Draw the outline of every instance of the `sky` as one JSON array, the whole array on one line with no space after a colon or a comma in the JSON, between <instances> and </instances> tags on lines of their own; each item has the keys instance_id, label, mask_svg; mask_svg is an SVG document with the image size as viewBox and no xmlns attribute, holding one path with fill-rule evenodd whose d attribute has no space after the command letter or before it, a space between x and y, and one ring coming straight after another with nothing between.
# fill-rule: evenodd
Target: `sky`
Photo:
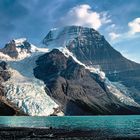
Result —
<instances>
[{"instance_id":1,"label":"sky","mask_svg":"<svg viewBox=\"0 0 140 140\"><path fill-rule=\"evenodd\" d=\"M115 49L119 51L126 57L136 62L140 63L140 4L140 0L0 0L0 47L4 47L4 45L12 39L27 37L28 41L36 45L38 45L48 33L50 29L70 25L78 25L93 28L99 31Z\"/></svg>"}]
</instances>

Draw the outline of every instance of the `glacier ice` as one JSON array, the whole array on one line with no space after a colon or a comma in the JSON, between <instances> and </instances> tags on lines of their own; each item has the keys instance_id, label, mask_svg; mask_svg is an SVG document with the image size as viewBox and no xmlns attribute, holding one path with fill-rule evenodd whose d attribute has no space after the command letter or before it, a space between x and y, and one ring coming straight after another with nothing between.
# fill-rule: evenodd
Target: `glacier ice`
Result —
<instances>
[{"instance_id":1,"label":"glacier ice","mask_svg":"<svg viewBox=\"0 0 140 140\"><path fill-rule=\"evenodd\" d=\"M3 55L5 54L0 53L1 60L3 60L7 62L9 66L8 70L9 70L11 74L11 78L7 81L4 84L3 82L5 89L5 95L8 101L9 101L17 108L18 108L24 112L25 114L33 116L47 116L54 113L54 108L58 108L60 106L48 96L45 91L45 84L40 80L35 78L33 73L33 69L36 67L36 63L35 62L39 56L49 51L45 48L38 48L31 44L31 47L32 53L29 54L31 55L25 55L21 54L19 54L24 56L22 57L18 57L17 59L9 57L8 55ZM63 112L59 112L58 115L63 115ZM21 41L20 39L18 43Z\"/></svg>"}]
</instances>

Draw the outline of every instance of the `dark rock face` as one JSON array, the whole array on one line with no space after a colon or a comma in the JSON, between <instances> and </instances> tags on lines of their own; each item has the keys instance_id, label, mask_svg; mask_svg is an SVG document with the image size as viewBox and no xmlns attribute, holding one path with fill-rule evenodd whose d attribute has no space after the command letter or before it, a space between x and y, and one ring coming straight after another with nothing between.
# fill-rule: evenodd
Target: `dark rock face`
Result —
<instances>
[{"instance_id":1,"label":"dark rock face","mask_svg":"<svg viewBox=\"0 0 140 140\"><path fill-rule=\"evenodd\" d=\"M0 63L0 81L2 82L6 81L10 78L10 74L7 70L7 63L3 61L1 62Z\"/></svg>"},{"instance_id":2,"label":"dark rock face","mask_svg":"<svg viewBox=\"0 0 140 140\"><path fill-rule=\"evenodd\" d=\"M9 106L4 97L5 97L4 86L3 88L2 82L3 82L7 81L10 77L10 74L7 70L7 63L3 61L1 62L0 63L0 116L7 116L11 115L9 116L17 114L16 113L16 111L10 106Z\"/></svg>"},{"instance_id":3,"label":"dark rock face","mask_svg":"<svg viewBox=\"0 0 140 140\"><path fill-rule=\"evenodd\" d=\"M126 106L118 101L115 97L106 90L106 86L104 84L100 79L98 75L94 74L87 70L82 66L76 63L71 57L67 58L60 51L56 49L55 49L48 53L47 53L40 57L39 58L36 62L37 66L34 70L34 74L36 78L43 80L46 85L46 93L61 105L62 110L65 112L65 115L82 115L113 114L128 114L126 113L136 114L140 113L140 110L137 108L133 108Z\"/></svg>"},{"instance_id":4,"label":"dark rock face","mask_svg":"<svg viewBox=\"0 0 140 140\"><path fill-rule=\"evenodd\" d=\"M93 35L89 33L84 39L85 39L84 41L77 37L72 43L67 46L68 49L75 55L76 55L77 59L84 63L88 65L92 65L96 67L100 66L103 71L107 74L112 73L115 71L126 71L127 69L131 70L140 69L140 65L137 64L125 58L118 52L111 47L109 43L105 40L103 36L94 37ZM74 46L76 47L73 47Z\"/></svg>"},{"instance_id":5,"label":"dark rock face","mask_svg":"<svg viewBox=\"0 0 140 140\"><path fill-rule=\"evenodd\" d=\"M12 116L16 114L15 110L14 109L3 102L0 101L0 116Z\"/></svg>"},{"instance_id":6,"label":"dark rock face","mask_svg":"<svg viewBox=\"0 0 140 140\"><path fill-rule=\"evenodd\" d=\"M65 40L66 43L65 37L69 36L70 40L67 44L66 46L76 57L79 60L85 64L88 65L101 68L106 74L110 81L117 82L119 82L126 86L130 92L131 95L135 100L136 101L140 103L140 64L138 64L125 58L117 51L113 48L111 46L105 39L105 38L96 31L94 29L81 27L79 26L72 26L64 28L61 32L60 32L56 38L54 38L54 32L56 31L52 31L44 38L43 43L47 45L50 43L59 42L61 41L64 46L62 40Z\"/></svg>"},{"instance_id":7,"label":"dark rock face","mask_svg":"<svg viewBox=\"0 0 140 140\"><path fill-rule=\"evenodd\" d=\"M0 49L1 53L2 51L3 53L8 55L13 58L17 58L18 57L18 53L17 48L20 48L21 50L22 53L22 50L26 50L28 54L29 53L30 53L31 46L30 43L29 44L26 40L21 43L22 44L17 45L15 41L13 39L12 41L6 44L4 48Z\"/></svg>"}]
</instances>

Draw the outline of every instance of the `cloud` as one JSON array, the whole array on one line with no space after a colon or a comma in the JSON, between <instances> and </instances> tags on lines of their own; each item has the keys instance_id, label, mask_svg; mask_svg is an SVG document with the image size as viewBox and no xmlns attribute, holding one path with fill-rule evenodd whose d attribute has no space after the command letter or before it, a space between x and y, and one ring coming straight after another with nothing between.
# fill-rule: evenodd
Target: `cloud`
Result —
<instances>
[{"instance_id":1,"label":"cloud","mask_svg":"<svg viewBox=\"0 0 140 140\"><path fill-rule=\"evenodd\" d=\"M109 14L107 13L109 12L104 12L100 13L100 15L101 18L100 19L103 25L104 24L111 23L112 21ZM112 25L113 25L113 24L112 23Z\"/></svg>"},{"instance_id":2,"label":"cloud","mask_svg":"<svg viewBox=\"0 0 140 140\"><path fill-rule=\"evenodd\" d=\"M133 35L137 33L140 33L140 18L135 18L134 20L128 23L128 25L130 29L129 33Z\"/></svg>"},{"instance_id":3,"label":"cloud","mask_svg":"<svg viewBox=\"0 0 140 140\"><path fill-rule=\"evenodd\" d=\"M109 35L109 36L111 40L115 40L121 36L121 34L118 34L114 32L110 32Z\"/></svg>"},{"instance_id":4,"label":"cloud","mask_svg":"<svg viewBox=\"0 0 140 140\"><path fill-rule=\"evenodd\" d=\"M117 25L113 23L113 24L110 25L105 28L106 31L111 31L117 28L116 26Z\"/></svg>"},{"instance_id":5,"label":"cloud","mask_svg":"<svg viewBox=\"0 0 140 140\"><path fill-rule=\"evenodd\" d=\"M90 27L95 29L99 29L103 24L106 24L111 22L111 19L109 17L107 12L98 13L98 12L93 11L89 4L82 4L84 5L79 5L70 9L66 15L60 19L61 24L64 25L74 25L83 26Z\"/></svg>"},{"instance_id":6,"label":"cloud","mask_svg":"<svg viewBox=\"0 0 140 140\"><path fill-rule=\"evenodd\" d=\"M107 35L111 38L109 39L114 42L115 40L115 44L117 42L119 42L130 39L138 38L140 34L136 34L139 33L140 33L140 18L135 18L135 19L129 22L128 23L128 30L127 31L120 34L113 32L111 32Z\"/></svg>"}]
</instances>

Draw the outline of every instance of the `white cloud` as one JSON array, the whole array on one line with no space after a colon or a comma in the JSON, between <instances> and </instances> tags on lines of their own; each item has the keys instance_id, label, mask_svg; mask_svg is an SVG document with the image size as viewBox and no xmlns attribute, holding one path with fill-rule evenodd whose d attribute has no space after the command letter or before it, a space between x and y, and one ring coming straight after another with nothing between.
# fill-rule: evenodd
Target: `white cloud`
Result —
<instances>
[{"instance_id":1,"label":"white cloud","mask_svg":"<svg viewBox=\"0 0 140 140\"><path fill-rule=\"evenodd\" d=\"M109 24L109 25L105 27L105 32L108 32L106 33L110 32L114 32L118 31L118 26L117 28L116 24L112 23L113 24Z\"/></svg>"},{"instance_id":2,"label":"white cloud","mask_svg":"<svg viewBox=\"0 0 140 140\"><path fill-rule=\"evenodd\" d=\"M109 27L114 28L117 26L114 24L113 24Z\"/></svg>"},{"instance_id":3,"label":"white cloud","mask_svg":"<svg viewBox=\"0 0 140 140\"><path fill-rule=\"evenodd\" d=\"M120 37L121 37L121 34L118 34L114 32L110 32L109 35L109 36L111 40L115 40Z\"/></svg>"},{"instance_id":4,"label":"white cloud","mask_svg":"<svg viewBox=\"0 0 140 140\"><path fill-rule=\"evenodd\" d=\"M111 19L109 17L107 12L97 13L99 12L92 11L92 9L89 5L85 4L81 5L77 5L79 6L74 7L68 11L68 13L62 18L61 19L61 24L68 25L74 25L83 26L90 27L95 29L99 29L103 24L106 24L111 22Z\"/></svg>"},{"instance_id":5,"label":"white cloud","mask_svg":"<svg viewBox=\"0 0 140 140\"><path fill-rule=\"evenodd\" d=\"M129 28L128 31L124 32L125 33L118 34L114 32L110 32L109 35L111 41L119 42L123 40L133 39L139 37L139 34L136 33L140 33L140 18L135 18L135 19L129 22L128 25ZM113 23L112 25L114 26Z\"/></svg>"},{"instance_id":6,"label":"white cloud","mask_svg":"<svg viewBox=\"0 0 140 140\"><path fill-rule=\"evenodd\" d=\"M109 14L107 13L109 12L103 12L101 13L100 14L101 18L100 18L102 23L105 24L113 22L112 21Z\"/></svg>"},{"instance_id":7,"label":"white cloud","mask_svg":"<svg viewBox=\"0 0 140 140\"><path fill-rule=\"evenodd\" d=\"M130 29L130 34L134 34L133 35L140 32L140 18L135 18L134 20L128 23L128 25Z\"/></svg>"}]
</instances>

